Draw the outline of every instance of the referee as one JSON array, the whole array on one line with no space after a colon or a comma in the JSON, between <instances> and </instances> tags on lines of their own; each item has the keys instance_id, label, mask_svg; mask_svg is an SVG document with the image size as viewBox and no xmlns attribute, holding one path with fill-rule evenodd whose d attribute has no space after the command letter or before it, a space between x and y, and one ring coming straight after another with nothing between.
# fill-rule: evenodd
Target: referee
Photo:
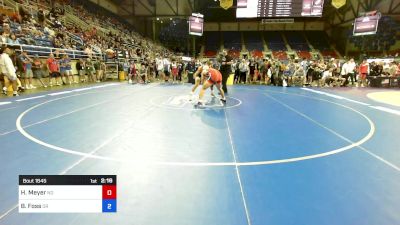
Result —
<instances>
[{"instance_id":1,"label":"referee","mask_svg":"<svg viewBox=\"0 0 400 225\"><path fill-rule=\"evenodd\" d=\"M224 49L219 55L219 56L218 60L221 66L220 67L220 71L222 75L222 88L225 94L228 94L227 87L227 80L231 72L231 65L233 64L232 59L233 58L228 55L227 56L227 51Z\"/></svg>"}]
</instances>

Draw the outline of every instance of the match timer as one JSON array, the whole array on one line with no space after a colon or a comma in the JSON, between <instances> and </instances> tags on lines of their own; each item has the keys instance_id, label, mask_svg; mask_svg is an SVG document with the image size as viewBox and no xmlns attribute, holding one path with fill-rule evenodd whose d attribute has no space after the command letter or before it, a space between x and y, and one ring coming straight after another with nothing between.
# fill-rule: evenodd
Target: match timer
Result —
<instances>
[{"instance_id":1,"label":"match timer","mask_svg":"<svg viewBox=\"0 0 400 225\"><path fill-rule=\"evenodd\" d=\"M117 210L117 175L19 175L19 212L22 213L115 213Z\"/></svg>"}]
</instances>

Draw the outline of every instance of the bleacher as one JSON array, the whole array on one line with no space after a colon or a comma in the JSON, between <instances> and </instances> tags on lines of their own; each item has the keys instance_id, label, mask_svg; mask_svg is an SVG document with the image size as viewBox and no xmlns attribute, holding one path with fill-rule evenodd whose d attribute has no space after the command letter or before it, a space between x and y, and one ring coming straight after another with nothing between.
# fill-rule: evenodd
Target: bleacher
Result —
<instances>
[{"instance_id":1,"label":"bleacher","mask_svg":"<svg viewBox=\"0 0 400 225\"><path fill-rule=\"evenodd\" d=\"M313 49L319 50L323 57L326 58L338 58L338 56L336 52L334 51L329 43L328 38L326 33L322 31L307 31L306 34L307 38L312 46L315 48Z\"/></svg>"},{"instance_id":2,"label":"bleacher","mask_svg":"<svg viewBox=\"0 0 400 225\"><path fill-rule=\"evenodd\" d=\"M302 32L298 32L294 31L292 32L285 32L284 34L290 47L295 51L309 51L310 49L307 42L304 37Z\"/></svg>"},{"instance_id":3,"label":"bleacher","mask_svg":"<svg viewBox=\"0 0 400 225\"><path fill-rule=\"evenodd\" d=\"M259 51L263 51L264 48L263 43L262 37L260 32L243 32L243 34L245 42L246 49L250 52L255 50Z\"/></svg>"},{"instance_id":4,"label":"bleacher","mask_svg":"<svg viewBox=\"0 0 400 225\"><path fill-rule=\"evenodd\" d=\"M205 40L205 49L204 56L209 57L214 57L217 53L220 47L220 33L218 32L204 32Z\"/></svg>"},{"instance_id":5,"label":"bleacher","mask_svg":"<svg viewBox=\"0 0 400 225\"><path fill-rule=\"evenodd\" d=\"M241 51L241 49L242 45L240 32L230 31L225 31L227 32L223 32L224 48L231 50L237 51Z\"/></svg>"},{"instance_id":6,"label":"bleacher","mask_svg":"<svg viewBox=\"0 0 400 225\"><path fill-rule=\"evenodd\" d=\"M265 40L269 49L272 51L286 51L287 49L285 45L285 43L280 33L281 32L265 32L264 35Z\"/></svg>"},{"instance_id":7,"label":"bleacher","mask_svg":"<svg viewBox=\"0 0 400 225\"><path fill-rule=\"evenodd\" d=\"M320 51L327 51L331 50L331 47L327 39L327 36L325 32L321 31L307 31L306 34L306 36L312 46L316 49Z\"/></svg>"},{"instance_id":8,"label":"bleacher","mask_svg":"<svg viewBox=\"0 0 400 225\"><path fill-rule=\"evenodd\" d=\"M307 59L311 59L312 57L311 53L309 52L311 51L296 51L297 54L300 59L305 59L303 58Z\"/></svg>"}]
</instances>

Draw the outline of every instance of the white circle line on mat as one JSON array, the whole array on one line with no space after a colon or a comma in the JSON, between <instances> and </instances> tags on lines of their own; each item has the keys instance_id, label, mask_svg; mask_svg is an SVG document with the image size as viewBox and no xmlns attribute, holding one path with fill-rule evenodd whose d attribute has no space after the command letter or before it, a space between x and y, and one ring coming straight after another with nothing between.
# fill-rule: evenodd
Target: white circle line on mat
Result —
<instances>
[{"instance_id":1,"label":"white circle line on mat","mask_svg":"<svg viewBox=\"0 0 400 225\"><path fill-rule=\"evenodd\" d=\"M300 161L324 157L340 153L361 145L370 139L375 134L375 125L369 117L362 113L348 106L333 102L328 100L305 96L304 97L327 102L346 108L362 116L369 123L370 129L367 135L361 139L355 142L343 147L325 152L322 153L290 158L263 161L241 162L179 162L134 160L116 158L89 154L70 149L65 148L50 144L36 138L31 135L25 130L21 124L21 121L24 116L31 111L36 108L51 102L71 97L78 96L76 95L72 95L70 96L54 99L35 105L26 110L19 115L16 121L17 130L26 138L36 143L52 150L85 157L89 158L109 161L134 163L138 165L150 165L173 166L202 167L210 167L233 166L256 166L274 164L287 163ZM281 93L284 94L291 94L287 93ZM298 96L302 96L297 94L296 94Z\"/></svg>"}]
</instances>

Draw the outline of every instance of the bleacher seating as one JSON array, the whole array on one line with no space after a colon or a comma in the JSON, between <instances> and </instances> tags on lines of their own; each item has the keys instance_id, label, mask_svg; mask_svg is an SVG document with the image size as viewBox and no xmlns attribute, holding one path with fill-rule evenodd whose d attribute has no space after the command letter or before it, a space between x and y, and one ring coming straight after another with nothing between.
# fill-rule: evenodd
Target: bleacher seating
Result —
<instances>
[{"instance_id":1,"label":"bleacher seating","mask_svg":"<svg viewBox=\"0 0 400 225\"><path fill-rule=\"evenodd\" d=\"M241 36L240 32L228 31L224 32L223 31L224 48L225 48L230 50L241 51L242 44L241 40Z\"/></svg>"},{"instance_id":2,"label":"bleacher seating","mask_svg":"<svg viewBox=\"0 0 400 225\"><path fill-rule=\"evenodd\" d=\"M285 45L285 43L280 33L278 32L265 32L264 35L268 48L273 51L286 51L287 49Z\"/></svg>"},{"instance_id":3,"label":"bleacher seating","mask_svg":"<svg viewBox=\"0 0 400 225\"><path fill-rule=\"evenodd\" d=\"M250 52L252 57L254 57L263 58L264 56L263 57L263 52L259 50L254 50Z\"/></svg>"},{"instance_id":4,"label":"bleacher seating","mask_svg":"<svg viewBox=\"0 0 400 225\"><path fill-rule=\"evenodd\" d=\"M284 34L286 38L288 43L293 50L298 51L309 51L310 49L307 42L304 38L302 32L298 32L294 31L295 32L285 32Z\"/></svg>"},{"instance_id":5,"label":"bleacher seating","mask_svg":"<svg viewBox=\"0 0 400 225\"><path fill-rule=\"evenodd\" d=\"M312 46L316 49L320 51L328 51L332 50L330 45L327 39L327 36L325 32L321 31L307 31L306 34L307 38Z\"/></svg>"},{"instance_id":6,"label":"bleacher seating","mask_svg":"<svg viewBox=\"0 0 400 225\"><path fill-rule=\"evenodd\" d=\"M312 57L310 52L308 51L296 51L297 54L300 59L306 58L304 59L311 59Z\"/></svg>"},{"instance_id":7,"label":"bleacher seating","mask_svg":"<svg viewBox=\"0 0 400 225\"><path fill-rule=\"evenodd\" d=\"M231 57L236 59L240 57L240 52L241 51L232 49L228 51L228 55L231 56Z\"/></svg>"},{"instance_id":8,"label":"bleacher seating","mask_svg":"<svg viewBox=\"0 0 400 225\"><path fill-rule=\"evenodd\" d=\"M216 55L220 47L220 33L218 32L206 32L204 33L205 39L205 50L204 55L207 57L212 57Z\"/></svg>"},{"instance_id":9,"label":"bleacher seating","mask_svg":"<svg viewBox=\"0 0 400 225\"><path fill-rule=\"evenodd\" d=\"M245 32L243 33L245 42L246 48L249 52L256 51L261 51L265 48L264 47L262 39L260 32Z\"/></svg>"},{"instance_id":10,"label":"bleacher seating","mask_svg":"<svg viewBox=\"0 0 400 225\"><path fill-rule=\"evenodd\" d=\"M324 50L320 52L322 53L320 54L322 54L324 58L338 58L338 56L335 51L331 50Z\"/></svg>"},{"instance_id":11,"label":"bleacher seating","mask_svg":"<svg viewBox=\"0 0 400 225\"><path fill-rule=\"evenodd\" d=\"M274 51L272 52L275 59L283 60L287 60L288 58L287 53L284 51Z\"/></svg>"}]
</instances>

